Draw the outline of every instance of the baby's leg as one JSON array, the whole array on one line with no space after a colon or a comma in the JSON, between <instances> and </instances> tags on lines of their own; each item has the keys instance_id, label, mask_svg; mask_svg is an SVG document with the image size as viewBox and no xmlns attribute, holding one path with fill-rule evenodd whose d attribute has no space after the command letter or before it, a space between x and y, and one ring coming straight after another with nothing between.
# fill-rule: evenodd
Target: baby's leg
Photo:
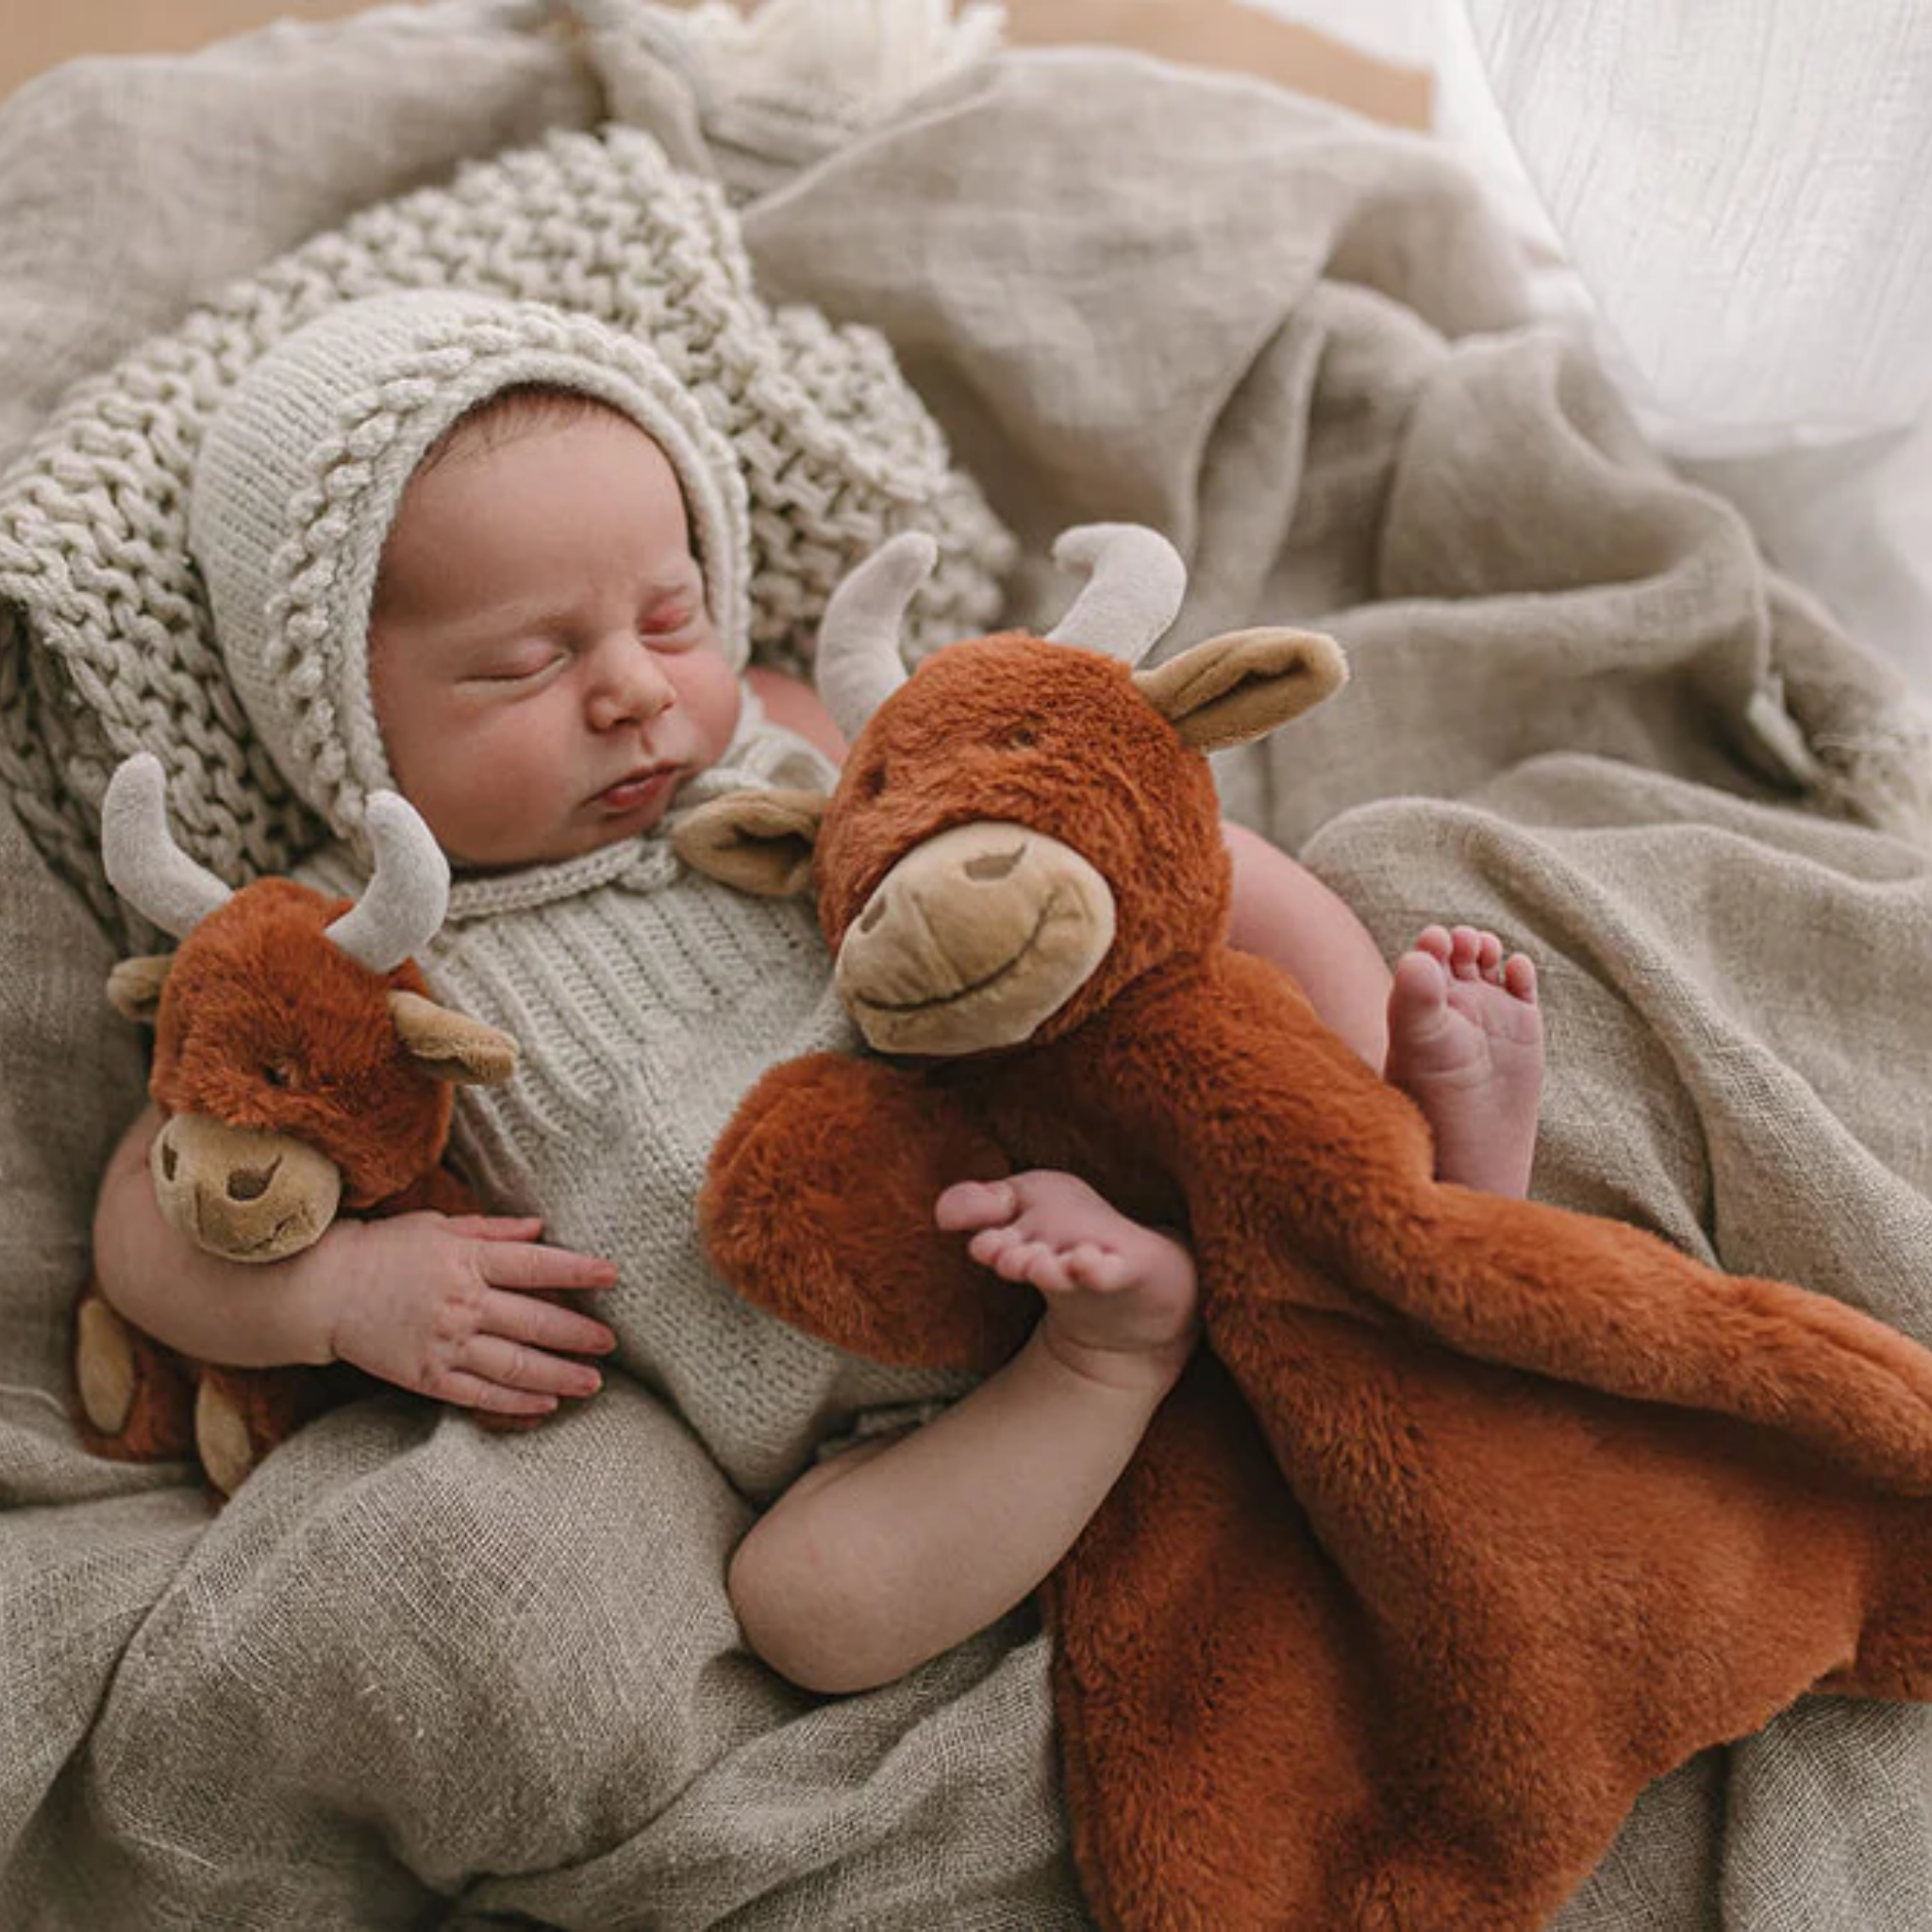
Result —
<instances>
[{"instance_id":1,"label":"baby's leg","mask_svg":"<svg viewBox=\"0 0 1932 1932\"><path fill-rule=\"evenodd\" d=\"M1543 1062L1543 1035L1533 963L1522 954L1506 956L1495 935L1466 927L1428 927L1395 967L1389 1006L1389 1047L1385 1075L1420 1105L1435 1135L1438 1177L1490 1192L1520 1197L1527 1192L1534 1154Z\"/></svg>"}]
</instances>

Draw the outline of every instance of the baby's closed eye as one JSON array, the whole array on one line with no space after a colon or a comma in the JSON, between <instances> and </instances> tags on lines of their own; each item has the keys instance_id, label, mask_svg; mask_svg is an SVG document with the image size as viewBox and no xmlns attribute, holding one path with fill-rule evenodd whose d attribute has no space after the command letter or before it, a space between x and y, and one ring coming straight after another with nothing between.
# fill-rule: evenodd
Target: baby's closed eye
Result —
<instances>
[{"instance_id":1,"label":"baby's closed eye","mask_svg":"<svg viewBox=\"0 0 1932 1932\"><path fill-rule=\"evenodd\" d=\"M568 660L570 653L556 641L533 640L491 654L478 660L466 674L462 681L467 683L508 684L535 680Z\"/></svg>"},{"instance_id":2,"label":"baby's closed eye","mask_svg":"<svg viewBox=\"0 0 1932 1932\"><path fill-rule=\"evenodd\" d=\"M679 592L654 600L643 608L639 621L640 634L654 644L662 645L674 644L696 631L703 614L702 601L692 593Z\"/></svg>"}]
</instances>

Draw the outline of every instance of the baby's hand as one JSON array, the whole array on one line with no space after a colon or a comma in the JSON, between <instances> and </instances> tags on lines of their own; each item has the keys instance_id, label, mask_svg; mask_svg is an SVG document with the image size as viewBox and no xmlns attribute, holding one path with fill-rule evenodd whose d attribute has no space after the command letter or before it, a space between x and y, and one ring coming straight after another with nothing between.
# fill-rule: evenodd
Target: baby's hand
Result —
<instances>
[{"instance_id":1,"label":"baby's hand","mask_svg":"<svg viewBox=\"0 0 1932 1932\"><path fill-rule=\"evenodd\" d=\"M613 1286L617 1273L608 1261L537 1243L541 1221L421 1212L365 1222L341 1221L292 1265L306 1272L304 1289L327 1323L332 1355L392 1384L442 1401L505 1415L538 1416L555 1410L560 1397L588 1397L602 1386L597 1370L567 1355L608 1353L617 1339L604 1324L539 1298L539 1291L595 1290Z\"/></svg>"},{"instance_id":2,"label":"baby's hand","mask_svg":"<svg viewBox=\"0 0 1932 1932\"><path fill-rule=\"evenodd\" d=\"M1035 1171L992 1183L963 1183L946 1190L936 1206L936 1222L944 1230L974 1231L967 1249L974 1258L1009 1281L1027 1281L1046 1302L1045 1327L1048 1343L1066 1365L1093 1379L1113 1384L1174 1379L1191 1353L1196 1333L1197 1282L1190 1250L1169 1236L1127 1220L1085 1183L1067 1174Z\"/></svg>"}]
</instances>

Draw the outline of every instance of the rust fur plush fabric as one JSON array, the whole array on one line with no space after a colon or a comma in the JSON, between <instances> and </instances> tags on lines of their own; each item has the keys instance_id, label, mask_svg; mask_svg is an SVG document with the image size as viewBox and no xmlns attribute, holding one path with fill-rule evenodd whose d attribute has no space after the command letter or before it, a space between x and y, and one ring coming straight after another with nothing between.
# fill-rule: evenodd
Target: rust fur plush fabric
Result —
<instances>
[{"instance_id":1,"label":"rust fur plush fabric","mask_svg":"<svg viewBox=\"0 0 1932 1932\"><path fill-rule=\"evenodd\" d=\"M150 1094L164 1113L205 1113L230 1125L289 1134L325 1154L342 1174L342 1206L359 1211L398 1199L437 1170L448 1140L455 1096L449 1083L423 1077L403 1047L382 993L390 989L428 996L421 969L407 959L375 987L369 970L324 939L326 926L351 909L351 903L285 878L261 879L208 916L168 975L158 1012ZM421 1206L412 1191L401 1206Z\"/></svg>"},{"instance_id":2,"label":"rust fur plush fabric","mask_svg":"<svg viewBox=\"0 0 1932 1932\"><path fill-rule=\"evenodd\" d=\"M1022 1049L940 1063L817 1057L778 1069L752 1092L715 1156L703 1208L715 1258L744 1293L820 1336L881 1359L991 1368L1020 1344L1039 1309L932 1226L932 1202L949 1182L1040 1165L1073 1169L1134 1216L1186 1225L1201 1268L1206 1341L1114 1492L1047 1585L1065 1776L1083 1885L1102 1924L1507 1932L1545 1924L1606 1850L1644 1784L1708 1744L1750 1732L1806 1691L1919 1699L1932 1690L1932 1357L1888 1328L1791 1285L1719 1274L1633 1226L1438 1184L1421 1115L1326 1029L1287 976L1224 947L1228 880L1208 766L1110 660L1010 636L941 651L878 711L857 743L817 836L820 912L835 948L889 866L917 842L966 820L1003 819L1047 830L1089 857L1116 894L1118 939L1091 982Z\"/></svg>"}]
</instances>

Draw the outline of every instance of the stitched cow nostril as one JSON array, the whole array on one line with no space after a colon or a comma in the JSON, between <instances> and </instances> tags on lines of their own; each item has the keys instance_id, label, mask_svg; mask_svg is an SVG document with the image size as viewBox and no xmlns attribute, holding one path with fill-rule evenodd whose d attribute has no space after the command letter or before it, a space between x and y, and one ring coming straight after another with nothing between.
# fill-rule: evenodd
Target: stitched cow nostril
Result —
<instances>
[{"instance_id":1,"label":"stitched cow nostril","mask_svg":"<svg viewBox=\"0 0 1932 1932\"><path fill-rule=\"evenodd\" d=\"M163 1141L160 1150L161 1165L164 1177L169 1182L175 1180L178 1165L178 1158L175 1149L170 1142Z\"/></svg>"},{"instance_id":2,"label":"stitched cow nostril","mask_svg":"<svg viewBox=\"0 0 1932 1932\"><path fill-rule=\"evenodd\" d=\"M876 927L886 913L886 897L882 894L874 897L865 908L858 922L858 930L862 933L868 933Z\"/></svg>"},{"instance_id":3,"label":"stitched cow nostril","mask_svg":"<svg viewBox=\"0 0 1932 1932\"><path fill-rule=\"evenodd\" d=\"M963 871L969 879L977 883L996 882L1008 876L1017 866L1024 855L1024 847L1023 843L1005 853L989 853L965 860Z\"/></svg>"},{"instance_id":4,"label":"stitched cow nostril","mask_svg":"<svg viewBox=\"0 0 1932 1932\"><path fill-rule=\"evenodd\" d=\"M230 1199L242 1202L251 1201L260 1197L267 1190L281 1163L278 1158L264 1168L241 1168L230 1171L226 1183L226 1191Z\"/></svg>"}]
</instances>

